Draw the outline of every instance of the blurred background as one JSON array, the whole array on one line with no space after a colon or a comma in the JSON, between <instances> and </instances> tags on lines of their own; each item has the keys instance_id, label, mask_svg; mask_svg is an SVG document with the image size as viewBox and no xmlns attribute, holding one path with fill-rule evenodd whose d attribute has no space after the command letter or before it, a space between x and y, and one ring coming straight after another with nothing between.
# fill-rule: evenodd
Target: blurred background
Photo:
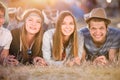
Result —
<instances>
[{"instance_id":1,"label":"blurred background","mask_svg":"<svg viewBox=\"0 0 120 80\"><path fill-rule=\"evenodd\" d=\"M112 20L112 24L111 25L115 27L119 27L120 29L120 17L119 19L120 15L120 0L0 0L1 1L9 8L17 8L15 9L19 11L20 12L16 15L20 16L23 11L29 8L37 8L41 10L48 9L48 10L53 9L55 9L60 12L60 11L64 10L68 10L72 12L76 18L78 23L82 26L85 25L84 18L84 14L88 13L94 8L98 7L102 7L106 10L107 14L108 17ZM54 14L54 11L53 12Z\"/></svg>"},{"instance_id":2,"label":"blurred background","mask_svg":"<svg viewBox=\"0 0 120 80\"><path fill-rule=\"evenodd\" d=\"M24 10L28 9L29 8L37 8L44 12L43 13L45 18L45 23L48 24L54 24L54 22L50 23L49 20L51 21L51 20L55 21L54 17L56 17L58 16L60 11L64 10L68 10L72 12L76 18L77 20L78 26L81 27L87 24L84 21L84 14L86 14L90 12L93 8L99 7L103 7L106 11L108 16L111 20L112 22L110 25L117 28L120 28L120 0L0 0L1 1L7 6L9 17L8 29L10 29L10 30L16 27L18 27L18 23L21 17L20 17ZM79 68L79 66L73 67L50 67L30 66L22 66L12 67L14 66L8 67L1 67L0 65L0 80L120 80L120 57L119 60L117 63L113 63L112 65L103 66L97 67L99 66L91 65L90 63L86 64L82 64ZM21 24L21 22L19 26L23 25ZM52 16L53 18L49 17ZM16 13L16 18L15 16ZM18 21L13 21L16 20Z\"/></svg>"}]
</instances>

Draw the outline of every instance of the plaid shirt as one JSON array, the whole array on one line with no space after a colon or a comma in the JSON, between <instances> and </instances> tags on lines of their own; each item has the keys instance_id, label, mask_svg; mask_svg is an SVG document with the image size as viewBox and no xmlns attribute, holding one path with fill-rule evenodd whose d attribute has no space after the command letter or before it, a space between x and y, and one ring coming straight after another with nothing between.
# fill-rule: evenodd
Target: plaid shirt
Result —
<instances>
[{"instance_id":1,"label":"plaid shirt","mask_svg":"<svg viewBox=\"0 0 120 80\"><path fill-rule=\"evenodd\" d=\"M93 42L89 32L88 28L84 28L80 29L80 32L82 32L84 36L84 43L85 41L84 45L87 53L87 59L91 59L96 56L105 55L106 55L107 59L108 57L108 55L109 49L114 48L115 49L120 48L120 30L115 28L109 27L108 28L107 37L105 43L100 47L99 48L95 46L95 44Z\"/></svg>"}]
</instances>

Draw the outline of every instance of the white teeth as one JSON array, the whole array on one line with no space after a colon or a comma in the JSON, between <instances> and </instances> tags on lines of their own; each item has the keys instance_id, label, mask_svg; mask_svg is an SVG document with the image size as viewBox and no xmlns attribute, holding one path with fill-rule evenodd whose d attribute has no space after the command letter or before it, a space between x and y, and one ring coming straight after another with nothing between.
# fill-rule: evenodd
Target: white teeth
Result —
<instances>
[{"instance_id":1,"label":"white teeth","mask_svg":"<svg viewBox=\"0 0 120 80\"><path fill-rule=\"evenodd\" d=\"M35 28L31 27L30 28L30 29L35 30Z\"/></svg>"},{"instance_id":2,"label":"white teeth","mask_svg":"<svg viewBox=\"0 0 120 80\"><path fill-rule=\"evenodd\" d=\"M70 32L72 30L67 30L69 29L65 30L65 32Z\"/></svg>"},{"instance_id":3,"label":"white teeth","mask_svg":"<svg viewBox=\"0 0 120 80\"><path fill-rule=\"evenodd\" d=\"M71 31L66 31L64 32L69 33Z\"/></svg>"},{"instance_id":4,"label":"white teeth","mask_svg":"<svg viewBox=\"0 0 120 80\"><path fill-rule=\"evenodd\" d=\"M95 38L100 39L102 37L100 36L95 36Z\"/></svg>"}]
</instances>

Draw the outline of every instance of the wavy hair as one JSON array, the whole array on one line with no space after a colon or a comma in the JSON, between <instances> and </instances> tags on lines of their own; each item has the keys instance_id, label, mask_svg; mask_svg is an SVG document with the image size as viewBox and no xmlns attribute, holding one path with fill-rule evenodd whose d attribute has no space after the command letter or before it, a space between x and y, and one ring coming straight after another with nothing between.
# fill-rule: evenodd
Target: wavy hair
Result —
<instances>
[{"instance_id":1,"label":"wavy hair","mask_svg":"<svg viewBox=\"0 0 120 80\"><path fill-rule=\"evenodd\" d=\"M43 32L44 34L43 26L44 18L40 10L36 9L29 9L25 11L22 16L22 20L25 22L25 21L24 21L30 14L34 12L34 13L38 14L41 18L42 22L41 21L41 26L40 30L35 36L34 41L35 41L32 48L33 52L32 51L33 54L32 55L33 57L38 56L42 56L42 49L41 51L42 44ZM27 32L25 28L25 24L24 22L24 24L21 29L21 36L22 44L23 58L26 59L28 58L27 49L28 47L26 38L26 34Z\"/></svg>"}]
</instances>

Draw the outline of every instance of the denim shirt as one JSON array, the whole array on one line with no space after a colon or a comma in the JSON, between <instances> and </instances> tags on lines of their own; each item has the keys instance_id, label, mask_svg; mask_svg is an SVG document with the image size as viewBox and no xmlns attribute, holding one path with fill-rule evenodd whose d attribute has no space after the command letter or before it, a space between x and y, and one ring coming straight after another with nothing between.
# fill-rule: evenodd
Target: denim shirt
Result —
<instances>
[{"instance_id":1,"label":"denim shirt","mask_svg":"<svg viewBox=\"0 0 120 80\"><path fill-rule=\"evenodd\" d=\"M51 29L49 30L44 33L43 40L42 49L43 53L43 57L48 64L51 65L63 65L63 64L66 60L66 58L67 60L70 54L71 48L72 46L71 45L73 44L69 43L68 45L65 52L66 52L66 56L64 60L62 61L55 61L52 57L52 53L53 41L53 37L55 30L56 29ZM78 34L78 43L79 47L78 51L78 55L81 59L83 50L83 45L84 41L82 40L84 40L82 34Z\"/></svg>"}]
</instances>

